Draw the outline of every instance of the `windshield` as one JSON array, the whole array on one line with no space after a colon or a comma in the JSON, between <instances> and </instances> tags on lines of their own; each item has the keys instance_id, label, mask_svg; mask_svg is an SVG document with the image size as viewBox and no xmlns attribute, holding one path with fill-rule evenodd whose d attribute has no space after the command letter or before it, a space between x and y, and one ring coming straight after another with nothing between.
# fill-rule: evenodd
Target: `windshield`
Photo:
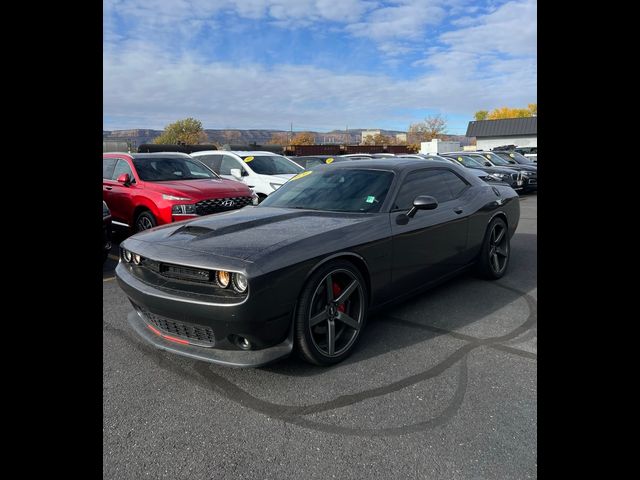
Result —
<instances>
[{"instance_id":1,"label":"windshield","mask_svg":"<svg viewBox=\"0 0 640 480\"><path fill-rule=\"evenodd\" d=\"M219 178L215 173L210 170L203 164L197 160L177 157L168 157L164 158L156 157L150 157L148 158L134 158L133 162L137 172L141 180L151 182L185 180L208 179Z\"/></svg>"},{"instance_id":2,"label":"windshield","mask_svg":"<svg viewBox=\"0 0 640 480\"><path fill-rule=\"evenodd\" d=\"M495 165L503 166L507 166L511 164L510 163L494 153L490 152L485 152L481 154L481 155L487 159L492 163Z\"/></svg>"},{"instance_id":3,"label":"windshield","mask_svg":"<svg viewBox=\"0 0 640 480\"><path fill-rule=\"evenodd\" d=\"M243 156L241 157L254 172L258 174L268 175L289 174L295 174L300 172L303 168L291 161L281 156L275 155L258 155L256 156Z\"/></svg>"},{"instance_id":4,"label":"windshield","mask_svg":"<svg viewBox=\"0 0 640 480\"><path fill-rule=\"evenodd\" d=\"M393 172L378 170L335 168L314 171L308 170L294 177L265 199L259 206L350 212L378 212L384 201L394 176Z\"/></svg>"},{"instance_id":5,"label":"windshield","mask_svg":"<svg viewBox=\"0 0 640 480\"><path fill-rule=\"evenodd\" d=\"M520 164L534 164L534 162L520 153L513 151L515 152L509 152L508 154L510 158Z\"/></svg>"},{"instance_id":6,"label":"windshield","mask_svg":"<svg viewBox=\"0 0 640 480\"><path fill-rule=\"evenodd\" d=\"M516 164L519 162L517 162L511 157L510 157L508 152L496 152L494 153L508 162L508 163L512 164Z\"/></svg>"},{"instance_id":7,"label":"windshield","mask_svg":"<svg viewBox=\"0 0 640 480\"><path fill-rule=\"evenodd\" d=\"M483 165L471 157L464 155L459 155L454 157L450 157L448 158L452 158L458 162L466 167L471 168L483 167Z\"/></svg>"}]
</instances>

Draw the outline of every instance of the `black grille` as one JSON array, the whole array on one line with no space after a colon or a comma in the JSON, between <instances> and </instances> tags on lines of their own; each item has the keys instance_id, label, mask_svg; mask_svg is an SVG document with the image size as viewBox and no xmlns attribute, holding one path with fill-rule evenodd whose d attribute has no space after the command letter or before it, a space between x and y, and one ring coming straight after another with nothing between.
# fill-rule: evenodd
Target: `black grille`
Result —
<instances>
[{"instance_id":1,"label":"black grille","mask_svg":"<svg viewBox=\"0 0 640 480\"><path fill-rule=\"evenodd\" d=\"M138 307L146 319L160 330L166 333L187 339L192 340L211 346L215 345L215 337L211 328L193 325L173 320L163 316L157 315L141 307Z\"/></svg>"},{"instance_id":2,"label":"black grille","mask_svg":"<svg viewBox=\"0 0 640 480\"><path fill-rule=\"evenodd\" d=\"M252 204L252 197L246 197L233 197L213 199L204 200L196 203L196 213L199 215L206 215L229 210L237 209Z\"/></svg>"}]
</instances>

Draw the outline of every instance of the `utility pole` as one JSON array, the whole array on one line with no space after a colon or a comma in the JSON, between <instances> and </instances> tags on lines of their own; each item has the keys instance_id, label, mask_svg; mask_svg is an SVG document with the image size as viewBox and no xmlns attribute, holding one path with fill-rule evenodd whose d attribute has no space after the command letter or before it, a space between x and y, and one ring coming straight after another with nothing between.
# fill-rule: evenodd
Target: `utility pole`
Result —
<instances>
[{"instance_id":1,"label":"utility pole","mask_svg":"<svg viewBox=\"0 0 640 480\"><path fill-rule=\"evenodd\" d=\"M289 144L290 143L291 145L291 141L293 137L292 125L292 121L290 125Z\"/></svg>"},{"instance_id":2,"label":"utility pole","mask_svg":"<svg viewBox=\"0 0 640 480\"><path fill-rule=\"evenodd\" d=\"M349 139L348 126L347 124L345 131L345 145L348 145L349 143Z\"/></svg>"}]
</instances>

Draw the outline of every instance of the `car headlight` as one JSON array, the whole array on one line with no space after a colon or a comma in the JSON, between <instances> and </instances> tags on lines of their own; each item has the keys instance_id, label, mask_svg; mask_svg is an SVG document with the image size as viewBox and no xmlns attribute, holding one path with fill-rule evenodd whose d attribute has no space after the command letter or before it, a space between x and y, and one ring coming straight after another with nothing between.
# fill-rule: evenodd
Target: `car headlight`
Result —
<instances>
[{"instance_id":1,"label":"car headlight","mask_svg":"<svg viewBox=\"0 0 640 480\"><path fill-rule=\"evenodd\" d=\"M231 275L229 272L225 271L217 271L215 277L219 287L223 288L227 288L229 285L231 279Z\"/></svg>"},{"instance_id":2,"label":"car headlight","mask_svg":"<svg viewBox=\"0 0 640 480\"><path fill-rule=\"evenodd\" d=\"M107 217L110 215L110 211L105 201L103 201L103 218Z\"/></svg>"},{"instance_id":3,"label":"car headlight","mask_svg":"<svg viewBox=\"0 0 640 480\"><path fill-rule=\"evenodd\" d=\"M179 204L177 205L173 205L172 208L172 213L173 215L177 215L196 214L196 208L195 204Z\"/></svg>"},{"instance_id":4,"label":"car headlight","mask_svg":"<svg viewBox=\"0 0 640 480\"><path fill-rule=\"evenodd\" d=\"M522 174L525 176L529 176L533 173L530 171L522 171Z\"/></svg>"},{"instance_id":5,"label":"car headlight","mask_svg":"<svg viewBox=\"0 0 640 480\"><path fill-rule=\"evenodd\" d=\"M240 273L232 273L232 285L234 290L239 293L243 293L247 290L248 282L246 276Z\"/></svg>"},{"instance_id":6,"label":"car headlight","mask_svg":"<svg viewBox=\"0 0 640 480\"><path fill-rule=\"evenodd\" d=\"M132 253L129 251L125 249L123 249L123 259L128 263L130 263L132 259Z\"/></svg>"},{"instance_id":7,"label":"car headlight","mask_svg":"<svg viewBox=\"0 0 640 480\"><path fill-rule=\"evenodd\" d=\"M496 181L503 181L503 176L502 176L499 174L490 174L485 178Z\"/></svg>"},{"instance_id":8,"label":"car headlight","mask_svg":"<svg viewBox=\"0 0 640 480\"><path fill-rule=\"evenodd\" d=\"M278 183L270 183L270 186L275 190L276 190L282 186L282 184Z\"/></svg>"},{"instance_id":9,"label":"car headlight","mask_svg":"<svg viewBox=\"0 0 640 480\"><path fill-rule=\"evenodd\" d=\"M163 193L162 197L164 200L181 201L187 201L191 200L190 198L180 197L164 194Z\"/></svg>"}]
</instances>

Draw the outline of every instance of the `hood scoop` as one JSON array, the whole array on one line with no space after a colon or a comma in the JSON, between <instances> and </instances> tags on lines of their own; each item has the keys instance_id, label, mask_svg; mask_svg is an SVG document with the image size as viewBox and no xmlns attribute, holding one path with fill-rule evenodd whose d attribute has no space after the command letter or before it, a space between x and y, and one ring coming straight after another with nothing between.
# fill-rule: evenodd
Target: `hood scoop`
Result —
<instances>
[{"instance_id":1,"label":"hood scoop","mask_svg":"<svg viewBox=\"0 0 640 480\"><path fill-rule=\"evenodd\" d=\"M194 225L184 225L173 232L169 235L171 236L179 234L184 234L196 236L200 236L210 234L214 232L214 230L210 228Z\"/></svg>"}]
</instances>

